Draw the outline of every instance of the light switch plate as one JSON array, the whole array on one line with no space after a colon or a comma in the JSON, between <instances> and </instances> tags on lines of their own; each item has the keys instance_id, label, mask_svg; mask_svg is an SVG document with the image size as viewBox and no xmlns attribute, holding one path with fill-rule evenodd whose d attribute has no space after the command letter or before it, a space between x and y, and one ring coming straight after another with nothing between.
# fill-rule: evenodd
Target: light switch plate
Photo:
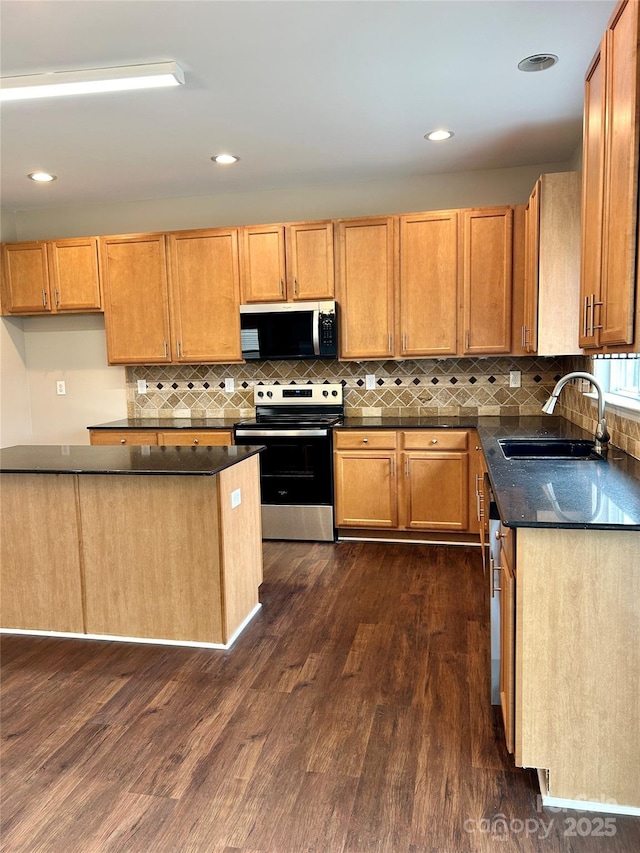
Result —
<instances>
[{"instance_id":1,"label":"light switch plate","mask_svg":"<svg viewBox=\"0 0 640 853\"><path fill-rule=\"evenodd\" d=\"M510 371L509 376L510 381L509 384L511 388L517 388L521 387L521 371L517 370L512 370L514 371Z\"/></svg>"},{"instance_id":2,"label":"light switch plate","mask_svg":"<svg viewBox=\"0 0 640 853\"><path fill-rule=\"evenodd\" d=\"M231 492L231 509L238 507L241 503L241 489L239 488Z\"/></svg>"},{"instance_id":3,"label":"light switch plate","mask_svg":"<svg viewBox=\"0 0 640 853\"><path fill-rule=\"evenodd\" d=\"M365 390L375 390L376 386L376 379L375 374L367 374L365 377Z\"/></svg>"},{"instance_id":4,"label":"light switch plate","mask_svg":"<svg viewBox=\"0 0 640 853\"><path fill-rule=\"evenodd\" d=\"M230 393L234 392L235 388L235 383L233 378L224 378L224 388L225 392Z\"/></svg>"},{"instance_id":5,"label":"light switch plate","mask_svg":"<svg viewBox=\"0 0 640 853\"><path fill-rule=\"evenodd\" d=\"M147 392L147 384L146 380L142 379L138 379L137 382L137 393L140 394L146 394Z\"/></svg>"}]
</instances>

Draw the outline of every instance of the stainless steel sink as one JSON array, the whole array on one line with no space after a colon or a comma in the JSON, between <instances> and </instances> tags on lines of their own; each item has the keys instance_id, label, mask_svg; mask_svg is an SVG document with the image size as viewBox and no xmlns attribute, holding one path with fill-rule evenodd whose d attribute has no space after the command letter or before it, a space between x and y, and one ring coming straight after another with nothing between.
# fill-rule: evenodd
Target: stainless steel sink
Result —
<instances>
[{"instance_id":1,"label":"stainless steel sink","mask_svg":"<svg viewBox=\"0 0 640 853\"><path fill-rule=\"evenodd\" d=\"M548 459L581 461L592 460L603 460L602 456L595 451L595 442L590 440L557 438L537 438L511 438L499 439L497 440L506 459Z\"/></svg>"}]
</instances>

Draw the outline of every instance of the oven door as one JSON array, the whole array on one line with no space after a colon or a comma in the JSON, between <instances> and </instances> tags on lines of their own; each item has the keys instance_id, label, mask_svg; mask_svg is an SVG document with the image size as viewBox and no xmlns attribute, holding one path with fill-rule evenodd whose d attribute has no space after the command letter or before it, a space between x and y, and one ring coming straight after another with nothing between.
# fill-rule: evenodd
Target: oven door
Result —
<instances>
[{"instance_id":1,"label":"oven door","mask_svg":"<svg viewBox=\"0 0 640 853\"><path fill-rule=\"evenodd\" d=\"M236 444L261 444L266 448L260 455L260 477L263 523L263 539L294 539L333 540L335 536L333 510L332 431L325 428L293 429L274 429L239 426L234 431Z\"/></svg>"}]
</instances>

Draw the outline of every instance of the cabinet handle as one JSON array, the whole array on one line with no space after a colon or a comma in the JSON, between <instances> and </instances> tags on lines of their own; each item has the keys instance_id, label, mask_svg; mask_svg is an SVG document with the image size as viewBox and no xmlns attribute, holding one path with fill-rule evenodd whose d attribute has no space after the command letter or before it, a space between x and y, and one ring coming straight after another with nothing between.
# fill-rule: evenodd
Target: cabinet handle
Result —
<instances>
[{"instance_id":1,"label":"cabinet handle","mask_svg":"<svg viewBox=\"0 0 640 853\"><path fill-rule=\"evenodd\" d=\"M297 295L298 292L298 288L297 277L294 277L294 288L293 286L294 291L294 295Z\"/></svg>"},{"instance_id":2,"label":"cabinet handle","mask_svg":"<svg viewBox=\"0 0 640 853\"><path fill-rule=\"evenodd\" d=\"M284 282L282 278L280 278L279 286L280 288L280 295L283 296L284 294Z\"/></svg>"},{"instance_id":3,"label":"cabinet handle","mask_svg":"<svg viewBox=\"0 0 640 853\"><path fill-rule=\"evenodd\" d=\"M392 351L392 336L390 333L388 336L388 351L391 355Z\"/></svg>"},{"instance_id":4,"label":"cabinet handle","mask_svg":"<svg viewBox=\"0 0 640 853\"><path fill-rule=\"evenodd\" d=\"M407 345L407 333L403 331L402 340L402 351L406 353Z\"/></svg>"},{"instance_id":5,"label":"cabinet handle","mask_svg":"<svg viewBox=\"0 0 640 853\"><path fill-rule=\"evenodd\" d=\"M470 345L470 331L466 329L465 338L465 349L469 351Z\"/></svg>"},{"instance_id":6,"label":"cabinet handle","mask_svg":"<svg viewBox=\"0 0 640 853\"><path fill-rule=\"evenodd\" d=\"M490 552L489 559L490 564L491 586L491 598L494 598L496 593L501 591L501 587L496 585L495 578L496 580L496 572L498 572L498 578L501 571L501 567L496 565L492 554Z\"/></svg>"},{"instance_id":7,"label":"cabinet handle","mask_svg":"<svg viewBox=\"0 0 640 853\"><path fill-rule=\"evenodd\" d=\"M596 306L601 306L605 303L602 301L596 301L595 294L592 294L592 333L597 329L601 329L603 328L602 324L595 324L595 310Z\"/></svg>"},{"instance_id":8,"label":"cabinet handle","mask_svg":"<svg viewBox=\"0 0 640 853\"><path fill-rule=\"evenodd\" d=\"M47 306L47 294L45 290L43 288L42 293L43 307L46 308Z\"/></svg>"},{"instance_id":9,"label":"cabinet handle","mask_svg":"<svg viewBox=\"0 0 640 853\"><path fill-rule=\"evenodd\" d=\"M193 442L194 444L198 444L199 443L199 439L198 438L194 438Z\"/></svg>"},{"instance_id":10,"label":"cabinet handle","mask_svg":"<svg viewBox=\"0 0 640 853\"><path fill-rule=\"evenodd\" d=\"M434 445L438 443L438 439L432 438L430 443Z\"/></svg>"},{"instance_id":11,"label":"cabinet handle","mask_svg":"<svg viewBox=\"0 0 640 853\"><path fill-rule=\"evenodd\" d=\"M364 442L362 443L367 444L369 440L366 437L361 440Z\"/></svg>"},{"instance_id":12,"label":"cabinet handle","mask_svg":"<svg viewBox=\"0 0 640 853\"><path fill-rule=\"evenodd\" d=\"M120 444L126 444L126 440L127 439L124 438L120 439Z\"/></svg>"},{"instance_id":13,"label":"cabinet handle","mask_svg":"<svg viewBox=\"0 0 640 853\"><path fill-rule=\"evenodd\" d=\"M59 292L56 288L54 291L54 296L56 309L59 305Z\"/></svg>"},{"instance_id":14,"label":"cabinet handle","mask_svg":"<svg viewBox=\"0 0 640 853\"><path fill-rule=\"evenodd\" d=\"M527 338L527 333L529 330L527 326L523 324L522 329L522 346L525 350L529 345L529 342Z\"/></svg>"},{"instance_id":15,"label":"cabinet handle","mask_svg":"<svg viewBox=\"0 0 640 853\"><path fill-rule=\"evenodd\" d=\"M583 336L587 338L590 334L589 332L588 319L590 304L590 299L588 295L584 297L583 322Z\"/></svg>"},{"instance_id":16,"label":"cabinet handle","mask_svg":"<svg viewBox=\"0 0 640 853\"><path fill-rule=\"evenodd\" d=\"M391 456L391 470L390 475L391 477L395 477L396 472L395 471L395 458Z\"/></svg>"},{"instance_id":17,"label":"cabinet handle","mask_svg":"<svg viewBox=\"0 0 640 853\"><path fill-rule=\"evenodd\" d=\"M166 339L163 343L163 346L164 358L167 358L168 352L168 347Z\"/></svg>"},{"instance_id":18,"label":"cabinet handle","mask_svg":"<svg viewBox=\"0 0 640 853\"><path fill-rule=\"evenodd\" d=\"M506 539L508 534L506 533L501 533L500 531L496 531L495 533L495 537L498 541L501 539Z\"/></svg>"},{"instance_id":19,"label":"cabinet handle","mask_svg":"<svg viewBox=\"0 0 640 853\"><path fill-rule=\"evenodd\" d=\"M408 457L407 457L405 461L405 476L408 478L410 475L410 461Z\"/></svg>"},{"instance_id":20,"label":"cabinet handle","mask_svg":"<svg viewBox=\"0 0 640 853\"><path fill-rule=\"evenodd\" d=\"M177 355L179 359L182 355L181 348L181 343L178 339L176 342L177 348Z\"/></svg>"}]
</instances>

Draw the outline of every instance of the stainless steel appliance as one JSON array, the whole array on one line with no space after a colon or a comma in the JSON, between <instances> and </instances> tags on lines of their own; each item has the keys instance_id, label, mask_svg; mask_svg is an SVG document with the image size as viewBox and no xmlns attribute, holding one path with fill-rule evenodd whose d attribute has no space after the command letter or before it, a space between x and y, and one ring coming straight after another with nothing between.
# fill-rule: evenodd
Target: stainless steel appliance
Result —
<instances>
[{"instance_id":1,"label":"stainless steel appliance","mask_svg":"<svg viewBox=\"0 0 640 853\"><path fill-rule=\"evenodd\" d=\"M255 419L238 422L234 428L235 444L261 444L267 448L260 456L263 538L330 541L335 540L333 486L332 427L343 420L343 389L341 384L327 384L287 385L276 384L254 386Z\"/></svg>"},{"instance_id":2,"label":"stainless steel appliance","mask_svg":"<svg viewBox=\"0 0 640 853\"><path fill-rule=\"evenodd\" d=\"M338 358L337 310L335 300L312 302L252 304L240 306L242 355L245 360L277 359Z\"/></svg>"},{"instance_id":3,"label":"stainless steel appliance","mask_svg":"<svg viewBox=\"0 0 640 853\"><path fill-rule=\"evenodd\" d=\"M485 494L488 498L489 516L489 587L488 591L490 606L491 679L491 702L495 705L501 705L500 694L500 585L501 566L500 543L500 519L488 476L485 474Z\"/></svg>"}]
</instances>

